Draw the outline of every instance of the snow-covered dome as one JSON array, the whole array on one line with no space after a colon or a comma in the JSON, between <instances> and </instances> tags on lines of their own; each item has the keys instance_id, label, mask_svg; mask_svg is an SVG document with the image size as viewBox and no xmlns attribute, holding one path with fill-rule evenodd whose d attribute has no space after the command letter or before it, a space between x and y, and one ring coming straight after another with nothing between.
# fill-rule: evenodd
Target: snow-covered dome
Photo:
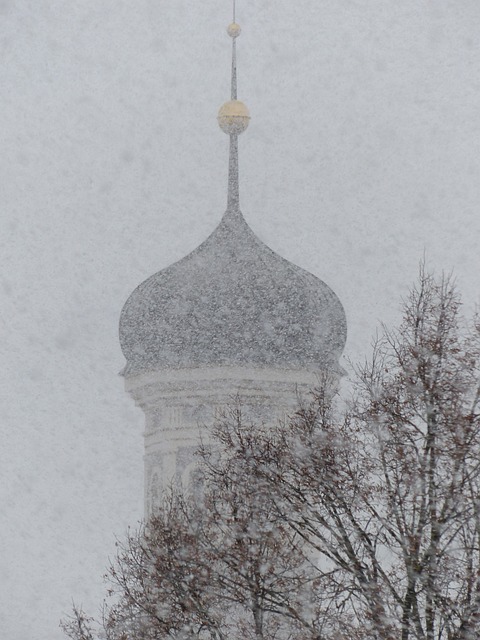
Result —
<instances>
[{"instance_id":1,"label":"snow-covered dome","mask_svg":"<svg viewBox=\"0 0 480 640\"><path fill-rule=\"evenodd\" d=\"M248 126L250 119L249 109L237 97L236 41L241 31L235 20L234 4L234 20L227 30L232 40L231 99L220 108L218 119L219 125L230 138L227 210L218 227L196 250L178 262L150 277L131 294L122 311L120 321L120 341L127 363L123 374L128 377L148 372L170 369L194 369L206 367L264 367L285 370L321 371L341 371L338 362L346 341L346 321L343 307L334 292L323 282L311 274L281 258L258 239L244 220L239 207L238 137Z\"/></svg>"},{"instance_id":2,"label":"snow-covered dome","mask_svg":"<svg viewBox=\"0 0 480 640\"><path fill-rule=\"evenodd\" d=\"M127 361L124 376L131 376L146 372L175 368L192 368L210 366L242 366L313 370L327 369L339 371L338 361L346 341L346 322L344 310L336 295L325 283L306 271L280 257L259 240L247 224L238 208L229 208L217 228L198 248L178 262L152 276L136 288L125 304L120 317L120 342Z\"/></svg>"}]
</instances>

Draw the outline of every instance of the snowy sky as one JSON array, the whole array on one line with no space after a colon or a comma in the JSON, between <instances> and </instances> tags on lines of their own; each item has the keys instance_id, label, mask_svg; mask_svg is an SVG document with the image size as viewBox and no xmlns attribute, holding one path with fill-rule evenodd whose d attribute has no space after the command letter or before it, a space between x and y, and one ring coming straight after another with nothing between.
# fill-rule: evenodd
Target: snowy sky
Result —
<instances>
[{"instance_id":1,"label":"snowy sky","mask_svg":"<svg viewBox=\"0 0 480 640\"><path fill-rule=\"evenodd\" d=\"M58 619L69 610L72 596L96 614L103 592L101 578L116 537L141 518L143 494L143 417L125 392L118 373L124 364L117 337L118 316L125 299L139 282L195 248L217 224L225 208L228 139L216 126L217 108L229 98L230 42L225 32L231 13L230 0L0 0L1 201L1 436L0 620L6 640L59 640ZM253 120L240 145L242 210L253 230L274 250L328 282L346 308L350 336L345 354L356 359L366 352L379 321L397 322L399 301L414 279L424 251L432 268L454 270L468 310L479 301L480 241L480 1L471 0L238 0L237 17L244 30L239 41L239 97L249 105Z\"/></svg>"}]
</instances>

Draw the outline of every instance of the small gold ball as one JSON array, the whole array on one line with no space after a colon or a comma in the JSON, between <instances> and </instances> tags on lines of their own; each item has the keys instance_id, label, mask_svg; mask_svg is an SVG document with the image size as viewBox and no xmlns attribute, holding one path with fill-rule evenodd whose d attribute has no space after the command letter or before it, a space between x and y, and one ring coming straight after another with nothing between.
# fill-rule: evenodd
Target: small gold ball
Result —
<instances>
[{"instance_id":1,"label":"small gold ball","mask_svg":"<svg viewBox=\"0 0 480 640\"><path fill-rule=\"evenodd\" d=\"M235 23L231 23L227 28L227 32L229 36L235 39L239 36L241 32L241 28L239 24Z\"/></svg>"},{"instance_id":2,"label":"small gold ball","mask_svg":"<svg viewBox=\"0 0 480 640\"><path fill-rule=\"evenodd\" d=\"M226 102L220 109L217 117L220 128L226 133L239 135L247 129L250 119L250 114L248 109L244 103L237 100Z\"/></svg>"}]
</instances>

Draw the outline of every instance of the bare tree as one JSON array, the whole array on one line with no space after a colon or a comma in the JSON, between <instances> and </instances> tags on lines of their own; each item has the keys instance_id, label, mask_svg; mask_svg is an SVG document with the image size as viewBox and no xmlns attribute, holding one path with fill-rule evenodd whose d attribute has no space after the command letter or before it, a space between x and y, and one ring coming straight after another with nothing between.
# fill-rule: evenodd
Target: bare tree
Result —
<instances>
[{"instance_id":1,"label":"bare tree","mask_svg":"<svg viewBox=\"0 0 480 640\"><path fill-rule=\"evenodd\" d=\"M318 557L315 599L321 610L337 612L337 622L349 637L410 640L465 640L478 636L480 609L480 562L479 493L480 455L479 378L480 354L478 322L469 330L459 326L459 300L453 284L447 277L438 281L421 270L419 282L404 305L404 318L398 332L387 332L376 342L372 362L358 370L357 395L352 408L340 421L335 418L327 384L317 391L311 405L302 410L286 425L261 436L244 455L255 459L255 473L269 485L279 516L304 542L305 553ZM328 637L331 619L326 615L318 622Z\"/></svg>"},{"instance_id":2,"label":"bare tree","mask_svg":"<svg viewBox=\"0 0 480 640\"><path fill-rule=\"evenodd\" d=\"M146 524L123 544L118 542L118 553L108 572L109 593L112 603L105 610L100 633L108 640L154 640L166 638L196 638L208 640L224 640L237 637L254 639L293 638L309 640L317 636L311 634L311 624L298 615L296 603L300 592L310 582L303 558L290 543L285 525L279 522L272 510L270 496L262 492L261 485L247 469L248 461L242 460L238 453L218 441L214 454L207 448L200 449L199 472L196 476L202 487L191 496L172 490L166 495L163 504ZM93 640L95 635L84 613L75 608L73 617L62 624L67 636L75 640ZM232 408L228 423L235 416L236 424L241 425L240 413Z\"/></svg>"},{"instance_id":3,"label":"bare tree","mask_svg":"<svg viewBox=\"0 0 480 640\"><path fill-rule=\"evenodd\" d=\"M229 638L320 640L471 640L480 634L480 321L463 326L455 284L448 278L436 279L421 269L419 280L403 307L403 321L397 331L385 331L375 344L371 362L357 369L355 395L347 411L338 411L336 383L326 375L306 403L291 418L273 428L251 423L243 417L241 404L235 402L212 429L212 445L198 449L200 486L193 498L172 492L156 515L122 547L109 573L113 603L104 610L103 633L107 640L141 640L195 638L214 640ZM73 640L94 640L90 619L76 609L72 619L64 623L65 633Z\"/></svg>"},{"instance_id":4,"label":"bare tree","mask_svg":"<svg viewBox=\"0 0 480 640\"><path fill-rule=\"evenodd\" d=\"M374 470L380 491L364 502L367 511L376 522L378 544L389 557L384 588L389 595L389 614L401 631L401 638L464 640L478 636L480 617L480 531L479 526L480 422L479 409L480 349L478 323L469 329L461 326L459 297L451 279L446 277L436 280L422 268L418 284L412 291L404 306L404 321L397 332L386 331L375 347L373 363L359 371L361 398L357 409L359 425L370 445L364 453L378 462Z\"/></svg>"},{"instance_id":5,"label":"bare tree","mask_svg":"<svg viewBox=\"0 0 480 640\"><path fill-rule=\"evenodd\" d=\"M204 508L208 516L208 525L203 543L218 561L218 570L214 582L219 598L235 605L237 622L237 636L244 638L316 638L308 597L314 574L298 547L299 539L282 520L278 518L270 487L255 471L255 457L246 454L258 440L261 433L266 437L270 429L262 425L248 423L242 414L241 402L237 399L219 420L213 430L213 446L201 447L199 451L203 473Z\"/></svg>"}]
</instances>

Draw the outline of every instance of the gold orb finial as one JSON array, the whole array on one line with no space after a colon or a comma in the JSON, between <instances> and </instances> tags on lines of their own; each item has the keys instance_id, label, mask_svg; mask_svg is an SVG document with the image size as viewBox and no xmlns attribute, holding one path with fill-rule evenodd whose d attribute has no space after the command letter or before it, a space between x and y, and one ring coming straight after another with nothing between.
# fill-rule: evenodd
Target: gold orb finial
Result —
<instances>
[{"instance_id":1,"label":"gold orb finial","mask_svg":"<svg viewBox=\"0 0 480 640\"><path fill-rule=\"evenodd\" d=\"M244 132L248 127L250 119L250 114L248 109L244 103L238 100L232 100L227 102L220 108L217 119L220 127L225 133L231 135L233 134L238 135Z\"/></svg>"},{"instance_id":2,"label":"gold orb finial","mask_svg":"<svg viewBox=\"0 0 480 640\"><path fill-rule=\"evenodd\" d=\"M236 39L241 33L241 28L239 24L235 22L233 22L227 27L227 31L228 35L234 39Z\"/></svg>"}]
</instances>

